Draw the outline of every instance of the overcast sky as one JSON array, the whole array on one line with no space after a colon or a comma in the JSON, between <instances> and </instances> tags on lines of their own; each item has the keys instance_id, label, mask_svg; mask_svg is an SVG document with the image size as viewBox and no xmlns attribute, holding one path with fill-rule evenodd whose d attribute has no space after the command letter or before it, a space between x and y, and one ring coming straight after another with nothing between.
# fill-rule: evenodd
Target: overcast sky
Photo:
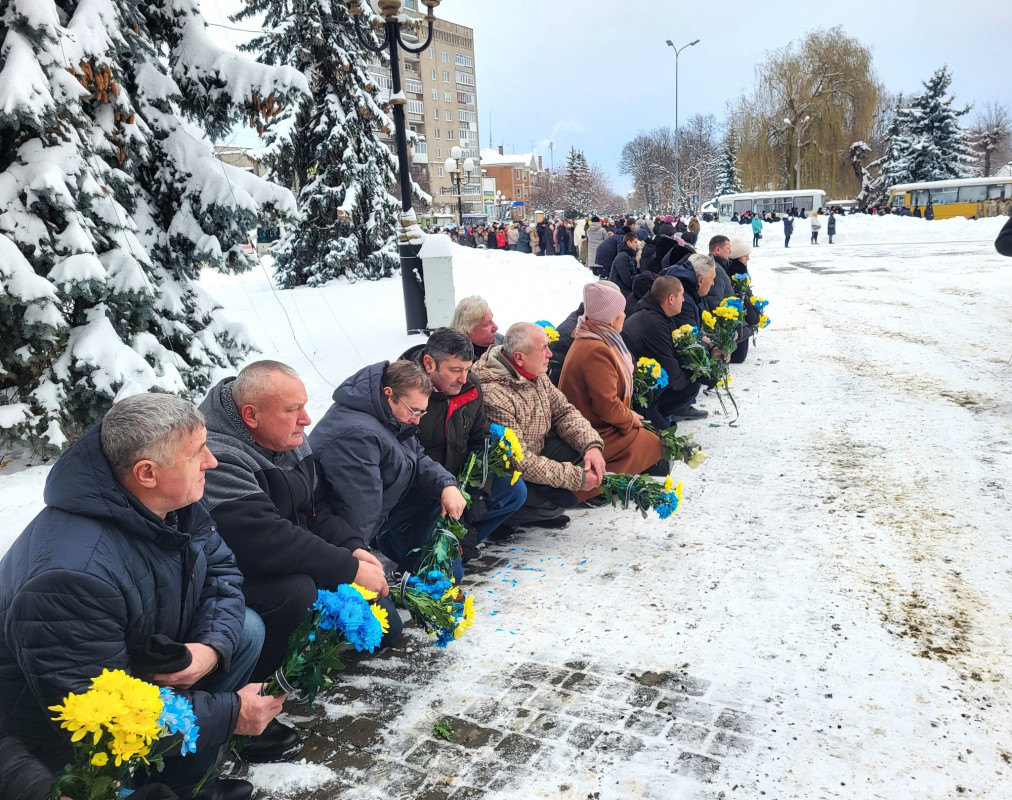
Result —
<instances>
[{"instance_id":1,"label":"overcast sky","mask_svg":"<svg viewBox=\"0 0 1012 800\"><path fill-rule=\"evenodd\" d=\"M622 146L642 130L674 123L674 51L664 44L670 38L679 47L698 38L700 43L681 52L678 97L680 123L695 113L711 113L723 121L727 102L753 86L756 65L768 54L813 29L838 25L871 49L878 77L889 91L914 94L938 67L946 64L954 76L951 90L960 104L996 101L1012 107L1009 60L1012 41L1012 0L842 0L836 3L816 2L751 3L719 1L690 4L674 0L508 0L441 0L436 16L474 28L481 147L504 145L506 152L540 152L550 167L552 140L555 166L560 168L571 145L582 150L612 178L616 191L631 189L630 178L618 174L617 165ZM209 23L238 5L235 0L200 0Z\"/></svg>"}]
</instances>

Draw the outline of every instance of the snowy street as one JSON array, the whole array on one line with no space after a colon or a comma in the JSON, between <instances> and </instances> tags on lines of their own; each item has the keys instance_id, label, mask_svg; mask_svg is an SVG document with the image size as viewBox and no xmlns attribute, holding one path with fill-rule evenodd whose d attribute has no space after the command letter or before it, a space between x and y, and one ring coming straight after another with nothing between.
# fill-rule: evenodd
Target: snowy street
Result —
<instances>
[{"instance_id":1,"label":"snowy street","mask_svg":"<svg viewBox=\"0 0 1012 800\"><path fill-rule=\"evenodd\" d=\"M811 246L801 225L788 251L773 225L749 264L756 294L769 300L770 325L732 376L741 419L731 428L713 397L701 398L710 418L678 427L693 434L710 458L697 470L676 466L685 491L679 512L667 522L612 508L576 511L566 531L523 531L506 544L487 547L482 574L464 578L476 599L476 624L462 639L438 651L412 626L404 646L387 657L352 664L311 718L292 706L289 715L311 732L302 764L256 766L249 773L261 797L310 798L696 798L1006 798L1012 795L1012 565L1008 556L1012 539L1012 260L997 255L992 243L1005 218L974 222L840 217L838 244ZM233 319L245 323L263 355L295 365L306 382L314 421L328 408L331 389L362 364L395 357L420 337L404 336L399 278L273 293L263 271L236 278L208 272L202 283ZM502 331L515 321L547 318L557 323L580 302L580 287L592 276L573 260L454 248L457 299L476 292L488 298ZM8 522L0 546L3 550L39 509L46 468L14 465L0 473L0 506ZM716 233L742 235L736 225L703 225L700 243ZM433 723L447 720L457 735L447 742L432 735Z\"/></svg>"}]
</instances>

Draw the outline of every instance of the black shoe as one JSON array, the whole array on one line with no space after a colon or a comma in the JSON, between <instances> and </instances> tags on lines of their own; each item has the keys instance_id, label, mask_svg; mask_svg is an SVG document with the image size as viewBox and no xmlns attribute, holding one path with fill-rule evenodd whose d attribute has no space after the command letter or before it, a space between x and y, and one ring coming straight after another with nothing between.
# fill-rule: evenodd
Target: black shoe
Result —
<instances>
[{"instance_id":1,"label":"black shoe","mask_svg":"<svg viewBox=\"0 0 1012 800\"><path fill-rule=\"evenodd\" d=\"M708 413L706 410L697 408L693 405L689 405L675 410L670 417L673 422L686 421L701 419L708 417Z\"/></svg>"},{"instance_id":2,"label":"black shoe","mask_svg":"<svg viewBox=\"0 0 1012 800\"><path fill-rule=\"evenodd\" d=\"M570 518L565 514L552 518L525 523L524 527L530 527L556 530L560 530L569 526Z\"/></svg>"},{"instance_id":3,"label":"black shoe","mask_svg":"<svg viewBox=\"0 0 1012 800\"><path fill-rule=\"evenodd\" d=\"M253 786L248 780L220 778L213 783L203 788L193 796L193 800L248 800L252 797Z\"/></svg>"},{"instance_id":4,"label":"black shoe","mask_svg":"<svg viewBox=\"0 0 1012 800\"><path fill-rule=\"evenodd\" d=\"M604 494L600 494L581 502L577 508L593 509L600 508L610 504L607 498Z\"/></svg>"},{"instance_id":5,"label":"black shoe","mask_svg":"<svg viewBox=\"0 0 1012 800\"><path fill-rule=\"evenodd\" d=\"M252 763L270 763L288 760L300 752L303 746L302 739L296 730L292 727L285 725L274 718L267 726L263 733L258 736L249 738L238 754L241 760Z\"/></svg>"},{"instance_id":6,"label":"black shoe","mask_svg":"<svg viewBox=\"0 0 1012 800\"><path fill-rule=\"evenodd\" d=\"M517 532L517 528L507 525L502 525L495 529L487 538L487 540L495 542L505 542L511 539Z\"/></svg>"}]
</instances>

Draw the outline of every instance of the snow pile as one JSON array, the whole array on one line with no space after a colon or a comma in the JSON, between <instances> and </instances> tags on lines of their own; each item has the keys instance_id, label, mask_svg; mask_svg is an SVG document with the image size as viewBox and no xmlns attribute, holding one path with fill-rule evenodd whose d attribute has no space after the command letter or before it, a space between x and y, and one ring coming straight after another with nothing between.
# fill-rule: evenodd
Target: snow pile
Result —
<instances>
[{"instance_id":1,"label":"snow pile","mask_svg":"<svg viewBox=\"0 0 1012 800\"><path fill-rule=\"evenodd\" d=\"M961 217L929 221L912 217L903 217L895 215L875 216L863 214L837 215L834 245L871 244L925 244L933 242L965 242L994 241L1009 217L996 217L972 220ZM709 237L720 234L732 237L743 237L752 243L751 227L734 223L702 223L698 242L701 250L705 250ZM783 222L764 223L760 247L784 248ZM794 220L794 229L790 245L791 249L810 246L810 218ZM819 248L828 245L827 223L829 214L818 215L822 225L819 235Z\"/></svg>"}]
</instances>

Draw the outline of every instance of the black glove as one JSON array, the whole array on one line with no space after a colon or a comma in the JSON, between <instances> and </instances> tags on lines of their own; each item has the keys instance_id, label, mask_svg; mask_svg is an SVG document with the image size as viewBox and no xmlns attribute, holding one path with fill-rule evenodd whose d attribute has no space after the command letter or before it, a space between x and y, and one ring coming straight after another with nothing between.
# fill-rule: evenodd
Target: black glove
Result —
<instances>
[{"instance_id":1,"label":"black glove","mask_svg":"<svg viewBox=\"0 0 1012 800\"><path fill-rule=\"evenodd\" d=\"M131 800L178 800L178 796L166 785L159 783L150 783L140 787L130 795Z\"/></svg>"}]
</instances>

